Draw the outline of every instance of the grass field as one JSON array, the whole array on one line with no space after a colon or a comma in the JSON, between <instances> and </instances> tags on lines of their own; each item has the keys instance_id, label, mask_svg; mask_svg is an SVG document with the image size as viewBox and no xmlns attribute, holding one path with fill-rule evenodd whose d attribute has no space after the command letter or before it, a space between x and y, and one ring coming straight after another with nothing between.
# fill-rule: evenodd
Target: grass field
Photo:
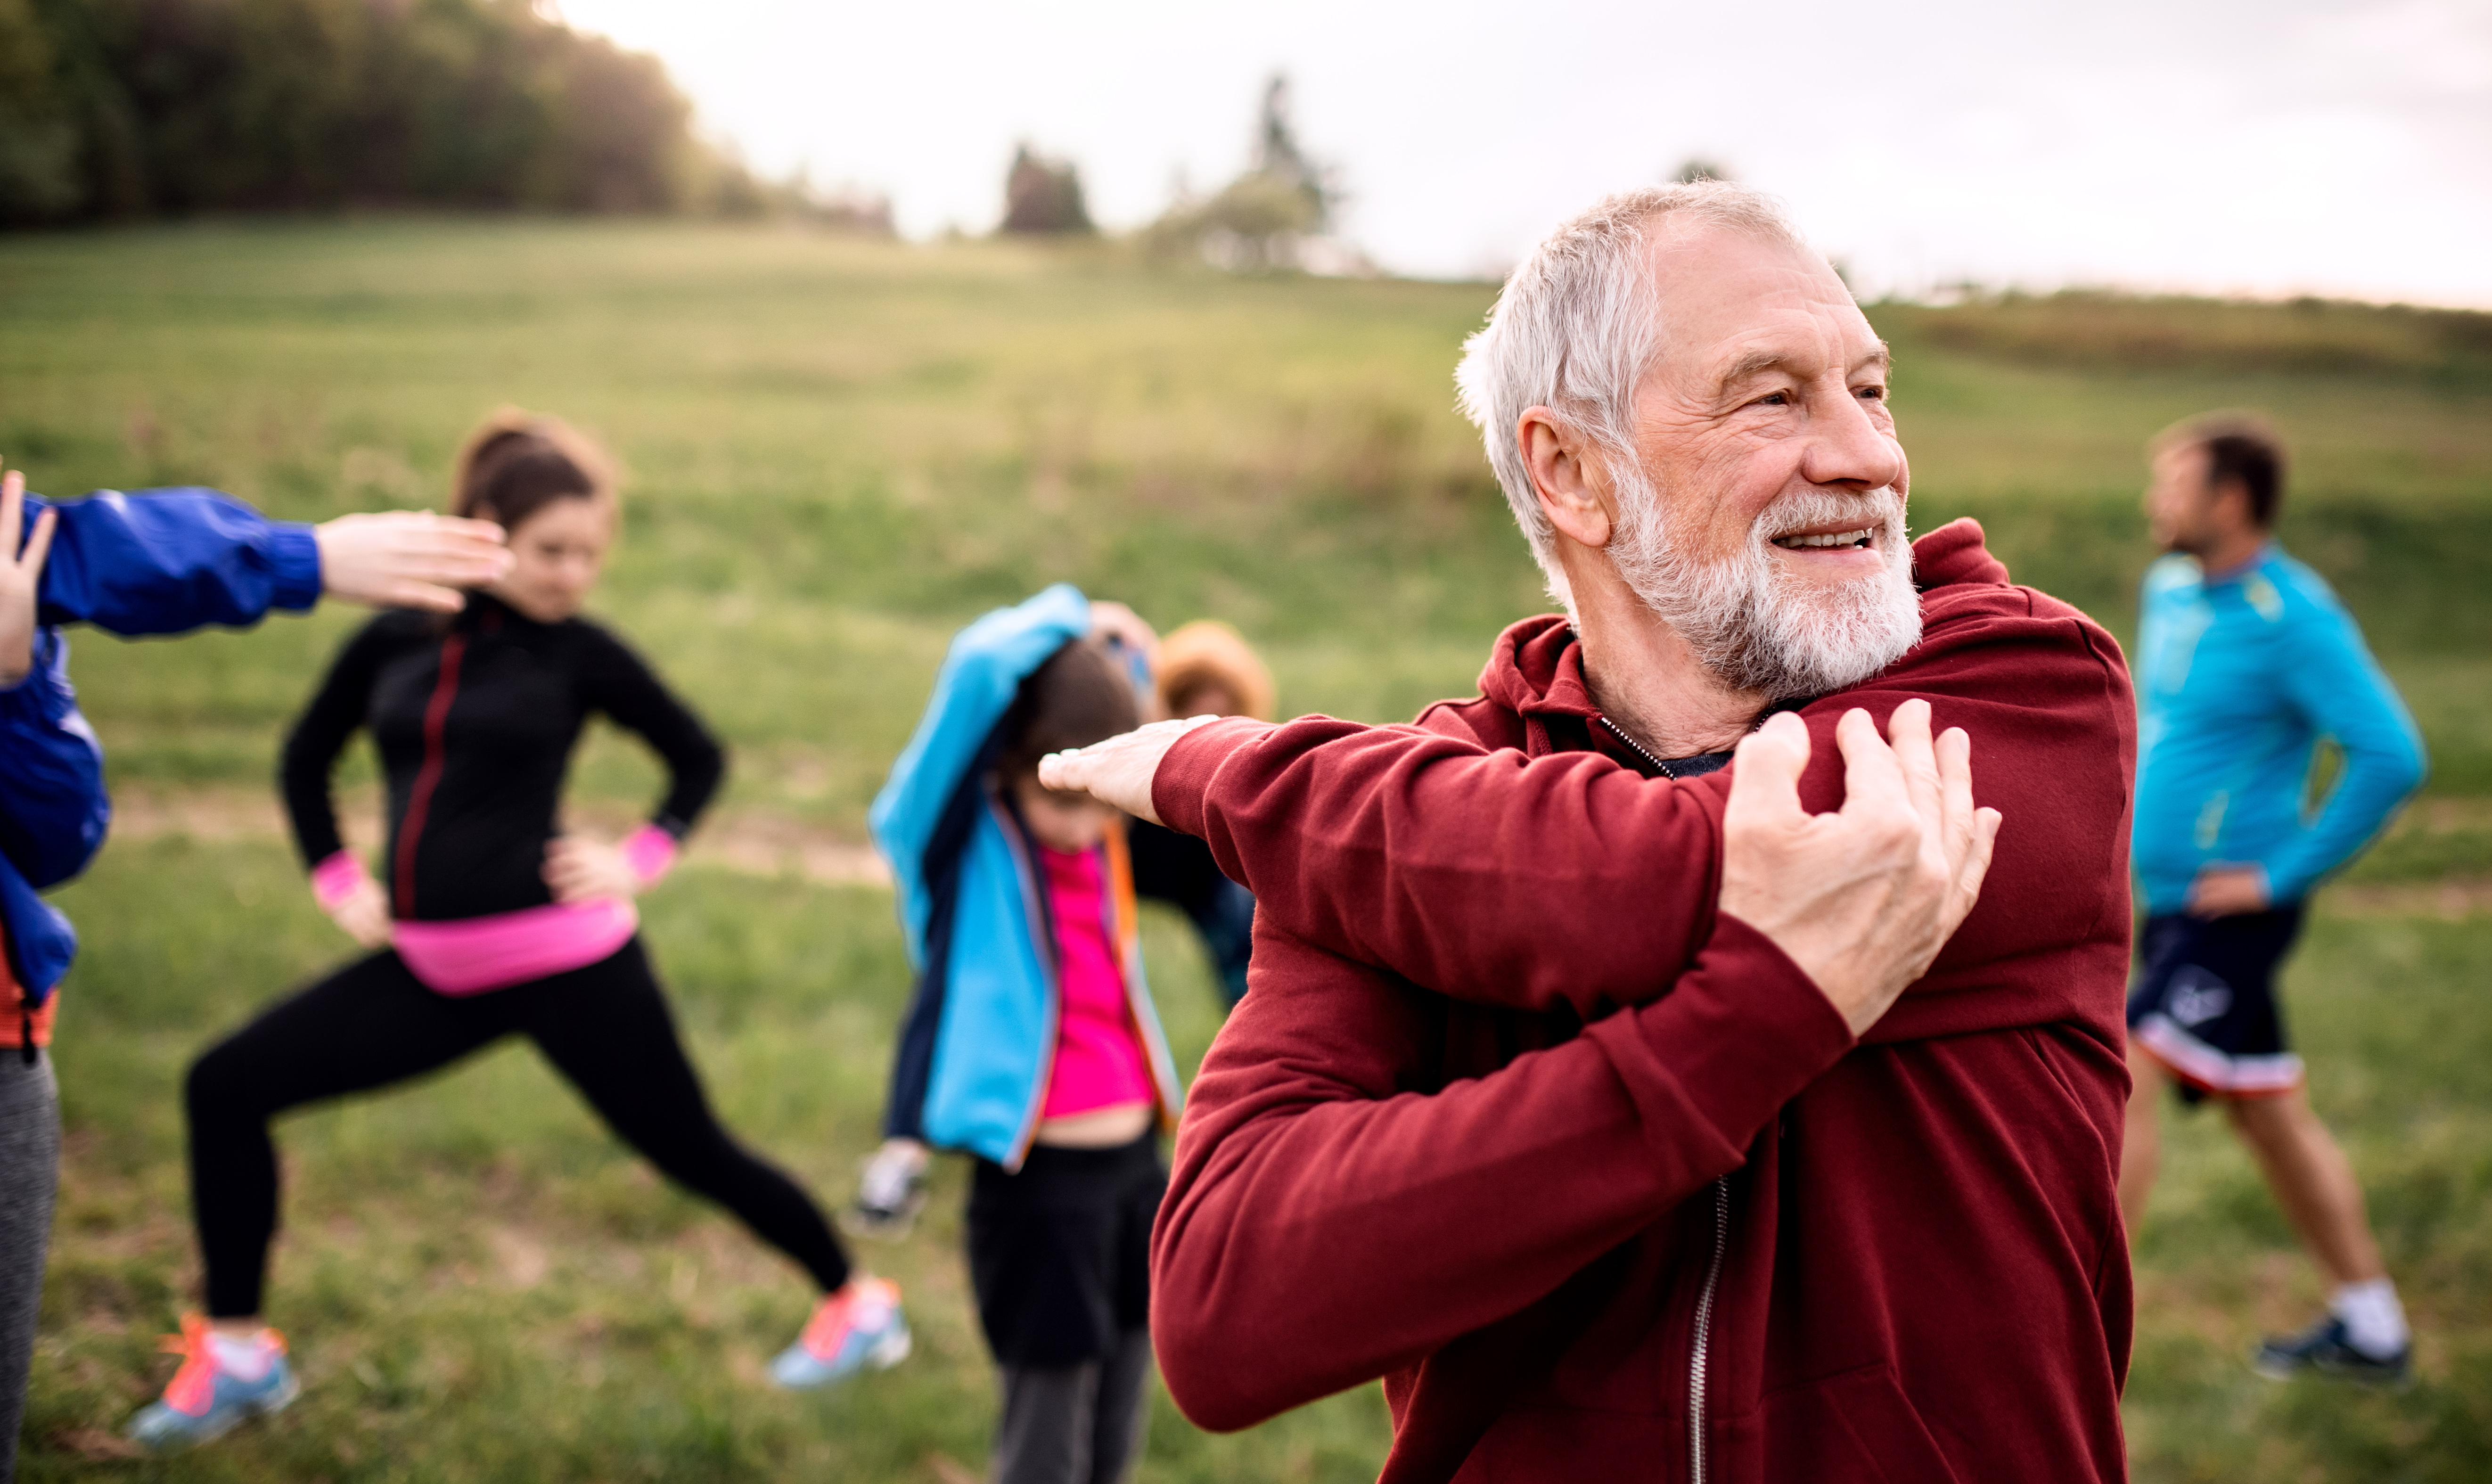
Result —
<instances>
[{"instance_id":1,"label":"grass field","mask_svg":"<svg viewBox=\"0 0 2492 1484\"><path fill-rule=\"evenodd\" d=\"M559 411L609 438L632 469L628 537L597 607L645 648L736 747L729 811L851 844L955 625L1056 577L1128 601L1163 626L1206 613L1236 621L1273 660L1285 708L1389 720L1468 686L1496 630L1540 604L1535 577L1450 398L1449 368L1492 295L1485 285L1224 278L1142 268L1109 250L909 249L770 229L404 222L0 239L0 452L45 492L208 482L290 518L435 501L459 435L496 401ZM177 1095L187 1057L257 1002L342 955L280 841L133 829L62 900L87 932L57 1046L70 1144L26 1439L28 1478L961 1480L982 1469L992 1392L958 1258L956 1168L912 1241L864 1251L907 1289L922 1346L908 1366L825 1399L775 1395L759 1370L803 1317L803 1285L724 1220L659 1188L523 1050L507 1049L412 1092L299 1116L284 1128L291 1194L271 1315L291 1336L312 1389L279 1422L167 1463L117 1458L110 1435L170 1370L152 1349L193 1292ZM2422 1337L2422 1383L2393 1397L2256 1381L2240 1358L2257 1333L2303 1319L2319 1290L2243 1157L2210 1117L2176 1119L2167 1179L2139 1241L2140 1325L2127 1416L2140 1479L2461 1479L2492 1476L2492 608L2471 542L2492 502L2492 391L2475 321L2047 300L1871 311L1899 352L1898 413L1914 461L1916 526L1974 513L2016 572L2130 631L2142 437L2208 405L2261 405L2292 430L2299 461L2286 538L2346 593L2424 724L2436 769L2424 801L2322 907L2290 987L2318 1105L2350 1144ZM845 1195L871 1133L905 976L886 894L736 869L697 847L645 913L691 1040L731 1122L831 1200ZM168 643L80 639L75 668L121 788L155 798L256 796L272 768L276 735L354 617L333 613ZM1229 1439L1200 1435L1160 1401L1146 1479L1369 1478L1386 1431L1372 1388ZM1182 1066L1198 1059L1218 1020L1200 954L1174 919L1152 919L1148 948ZM653 793L650 764L610 736L591 744L577 790L609 815Z\"/></svg>"}]
</instances>

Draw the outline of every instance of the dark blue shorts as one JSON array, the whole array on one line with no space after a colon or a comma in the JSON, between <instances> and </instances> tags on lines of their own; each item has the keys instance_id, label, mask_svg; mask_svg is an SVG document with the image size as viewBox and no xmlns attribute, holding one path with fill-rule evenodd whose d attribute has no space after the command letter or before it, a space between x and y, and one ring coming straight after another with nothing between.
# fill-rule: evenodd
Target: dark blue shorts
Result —
<instances>
[{"instance_id":1,"label":"dark blue shorts","mask_svg":"<svg viewBox=\"0 0 2492 1484\"><path fill-rule=\"evenodd\" d=\"M2302 1060L2290 1051L2273 987L2273 973L2299 934L2303 912L2299 905L2266 912L2204 919L2175 913L2148 919L2139 948L2140 967L2127 1000L2126 1019L2132 1040L2179 1078L2180 1096L2193 1103L2209 1095L2235 1097L2280 1094L2302 1084Z\"/></svg>"}]
</instances>

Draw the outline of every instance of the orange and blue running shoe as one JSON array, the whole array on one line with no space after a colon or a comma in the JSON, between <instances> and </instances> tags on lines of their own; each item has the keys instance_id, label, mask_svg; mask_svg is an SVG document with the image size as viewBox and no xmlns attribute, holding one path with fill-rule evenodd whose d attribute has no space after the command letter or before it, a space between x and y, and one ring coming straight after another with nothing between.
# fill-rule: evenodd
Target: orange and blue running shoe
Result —
<instances>
[{"instance_id":1,"label":"orange and blue running shoe","mask_svg":"<svg viewBox=\"0 0 2492 1484\"><path fill-rule=\"evenodd\" d=\"M186 1357L161 1399L141 1410L129 1425L128 1437L153 1451L168 1451L211 1440L251 1417L280 1411L300 1394L300 1382L288 1362L283 1338L272 1329L262 1329L257 1342L265 1363L257 1377L248 1380L220 1359L218 1344L201 1316L184 1316L182 1335L165 1337L161 1349Z\"/></svg>"},{"instance_id":2,"label":"orange and blue running shoe","mask_svg":"<svg viewBox=\"0 0 2492 1484\"><path fill-rule=\"evenodd\" d=\"M780 1385L792 1389L814 1388L836 1382L863 1369L887 1369L898 1364L909 1354L913 1341L901 1310L899 1289L886 1280L860 1277L821 1300L799 1339L773 1361L772 1376Z\"/></svg>"}]
</instances>

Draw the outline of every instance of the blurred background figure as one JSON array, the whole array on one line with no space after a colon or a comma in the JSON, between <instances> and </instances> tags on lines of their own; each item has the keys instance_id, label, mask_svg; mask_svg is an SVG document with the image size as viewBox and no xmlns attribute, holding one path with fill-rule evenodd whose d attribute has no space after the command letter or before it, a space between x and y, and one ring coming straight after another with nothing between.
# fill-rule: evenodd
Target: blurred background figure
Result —
<instances>
[{"instance_id":1,"label":"blurred background figure","mask_svg":"<svg viewBox=\"0 0 2492 1484\"><path fill-rule=\"evenodd\" d=\"M859 1214L884 1231L903 1230L923 1198L918 1184L930 1147L968 1153L975 1163L965 1221L970 1277L981 1329L1002 1379L993 1477L1001 1484L1117 1484L1139 1456L1150 1371L1148 1238L1167 1178L1158 1140L1173 1131L1182 1095L1143 972L1124 817L1083 793L1059 793L1037 783L1038 759L1131 729L1142 720L1128 659L1152 638L1122 605L1089 603L1069 584L1055 584L1014 608L992 610L954 637L925 714L874 807L875 836L893 866L918 979L894 1059L883 1147L869 1166Z\"/></svg>"},{"instance_id":2,"label":"blurred background figure","mask_svg":"<svg viewBox=\"0 0 2492 1484\"><path fill-rule=\"evenodd\" d=\"M185 1099L206 1315L183 1320L183 1367L128 1429L133 1440L161 1451L202 1442L290 1403L300 1389L282 1336L261 1321L268 1253L279 1225L279 1166L269 1121L292 1108L405 1083L455 1064L510 1035L525 1035L623 1140L678 1184L730 1210L819 1285L812 1320L772 1368L782 1385L816 1386L905 1357L910 1340L891 1285L853 1273L823 1213L785 1172L746 1149L717 1120L641 942L634 898L662 878L725 775L726 754L700 722L627 645L580 611L606 565L621 519L613 464L601 448L560 421L505 409L471 434L454 476L454 513L507 528L514 565L448 622L419 610L386 610L346 642L286 742L281 784L314 899L368 954L274 1002L193 1063ZM668 788L650 821L618 846L561 830L560 796L574 751L592 714L637 732L666 762ZM371 730L388 798L387 873L376 880L342 841L332 791L334 770L356 732Z\"/></svg>"},{"instance_id":3,"label":"blurred background figure","mask_svg":"<svg viewBox=\"0 0 2492 1484\"><path fill-rule=\"evenodd\" d=\"M1195 926L1211 959L1228 1004L1233 1007L1246 994L1254 917L1253 894L1221 872L1206 843L1148 821L1135 820L1131 832L1138 891L1178 906ZM1199 715L1242 716L1273 721L1276 692L1268 668L1233 626L1215 620L1196 620L1171 633L1158 650L1156 695L1160 716L1180 719Z\"/></svg>"},{"instance_id":4,"label":"blurred background figure","mask_svg":"<svg viewBox=\"0 0 2492 1484\"><path fill-rule=\"evenodd\" d=\"M2132 862L2148 907L2128 1010L2133 1084L2121 1168L2121 1204L2132 1234L2143 1218L2159 1161L2157 1104L2169 1085L2188 1104L2219 1098L2282 1209L2333 1288L2329 1314L2304 1332L2260 1345L2257 1369L2279 1379L2306 1369L2389 1381L2405 1378L2413 1354L2405 1316L2385 1267L2351 1164L2307 1102L2301 1058L2291 1052L2272 980L2300 929L2307 896L2373 839L2424 776L2423 748L2405 707L2328 583L2282 549L2272 533L2284 488L2285 451L2272 428L2246 413L2216 413L2180 424L2154 439L2146 509L2152 538L2170 553L2147 573L2135 662L2141 719ZM2313 774L2323 740L2341 758L2330 780Z\"/></svg>"},{"instance_id":5,"label":"blurred background figure","mask_svg":"<svg viewBox=\"0 0 2492 1484\"><path fill-rule=\"evenodd\" d=\"M1142 720L1208 714L1271 717L1275 693L1269 670L1233 627L1215 620L1197 620L1163 638L1126 604L1100 599L1089 604L1090 635L1135 691L1136 715ZM1245 994L1255 907L1251 892L1222 874L1206 844L1154 823L1129 817L1122 820L1133 890L1138 898L1166 902L1186 913L1200 935L1228 1006L1232 1007ZM912 1135L889 1137L869 1162L847 1220L862 1234L895 1239L905 1235L926 1200L927 1146ZM895 1106L884 1113L886 1131L905 1121Z\"/></svg>"}]
</instances>

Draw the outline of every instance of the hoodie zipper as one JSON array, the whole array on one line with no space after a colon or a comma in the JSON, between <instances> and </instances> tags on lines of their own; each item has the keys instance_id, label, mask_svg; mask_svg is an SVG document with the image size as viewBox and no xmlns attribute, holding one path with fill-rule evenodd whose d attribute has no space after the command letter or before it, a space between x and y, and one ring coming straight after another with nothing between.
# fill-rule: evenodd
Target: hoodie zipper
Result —
<instances>
[{"instance_id":1,"label":"hoodie zipper","mask_svg":"<svg viewBox=\"0 0 2492 1484\"><path fill-rule=\"evenodd\" d=\"M1650 751L1603 714L1598 719L1606 729L1665 778L1676 779L1675 774L1668 763L1654 756Z\"/></svg>"},{"instance_id":2,"label":"hoodie zipper","mask_svg":"<svg viewBox=\"0 0 2492 1484\"><path fill-rule=\"evenodd\" d=\"M417 848L431 798L444 769L444 736L448 712L456 697L464 646L464 636L454 632L444 639L435 686L428 702L423 728L425 757L410 792L408 808L401 821L393 874L398 917L404 921L415 916L415 868Z\"/></svg>"},{"instance_id":3,"label":"hoodie zipper","mask_svg":"<svg viewBox=\"0 0 2492 1484\"><path fill-rule=\"evenodd\" d=\"M1730 1219L1730 1199L1727 1176L1718 1176L1713 1183L1714 1230L1711 1256L1695 1313L1689 1372L1690 1484L1706 1484L1708 1465L1706 1438L1706 1404L1709 1374L1709 1342L1719 1282L1725 1256Z\"/></svg>"},{"instance_id":4,"label":"hoodie zipper","mask_svg":"<svg viewBox=\"0 0 2492 1484\"><path fill-rule=\"evenodd\" d=\"M1720 1277L1726 1252L1730 1218L1730 1199L1727 1176L1718 1176L1713 1183L1713 1241L1706 1277L1698 1298L1693 1324L1689 1369L1689 1408L1690 1484L1706 1484L1708 1474L1706 1425L1709 1374L1709 1343ZM1676 778L1671 767L1606 716L1599 717L1602 726L1665 778Z\"/></svg>"}]
</instances>

